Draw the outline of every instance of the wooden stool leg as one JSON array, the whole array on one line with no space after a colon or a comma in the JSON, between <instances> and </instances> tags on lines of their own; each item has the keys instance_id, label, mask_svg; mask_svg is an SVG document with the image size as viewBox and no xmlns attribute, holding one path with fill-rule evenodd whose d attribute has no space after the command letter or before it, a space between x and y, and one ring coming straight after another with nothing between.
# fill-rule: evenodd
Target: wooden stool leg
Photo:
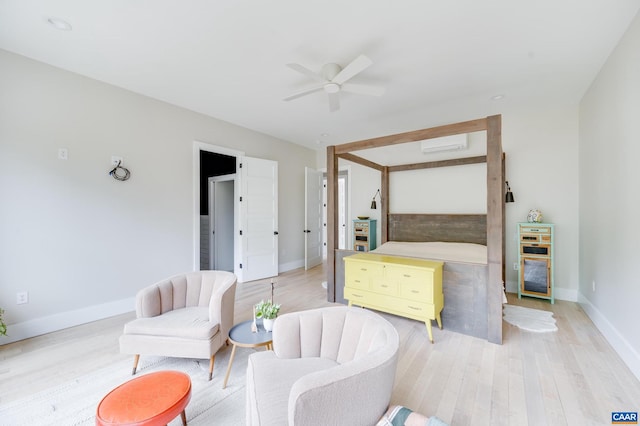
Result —
<instances>
[{"instance_id":1,"label":"wooden stool leg","mask_svg":"<svg viewBox=\"0 0 640 426\"><path fill-rule=\"evenodd\" d=\"M137 368L140 356L141 355L137 354L134 357L134 362L132 371L132 375L135 375L136 373Z\"/></svg>"},{"instance_id":2,"label":"wooden stool leg","mask_svg":"<svg viewBox=\"0 0 640 426\"><path fill-rule=\"evenodd\" d=\"M183 426L187 426L186 416L186 412L184 409L181 413L181 417Z\"/></svg>"},{"instance_id":3,"label":"wooden stool leg","mask_svg":"<svg viewBox=\"0 0 640 426\"><path fill-rule=\"evenodd\" d=\"M214 368L215 355L216 354L212 355L210 359L209 374L209 381L213 380L212 379L213 370Z\"/></svg>"}]
</instances>

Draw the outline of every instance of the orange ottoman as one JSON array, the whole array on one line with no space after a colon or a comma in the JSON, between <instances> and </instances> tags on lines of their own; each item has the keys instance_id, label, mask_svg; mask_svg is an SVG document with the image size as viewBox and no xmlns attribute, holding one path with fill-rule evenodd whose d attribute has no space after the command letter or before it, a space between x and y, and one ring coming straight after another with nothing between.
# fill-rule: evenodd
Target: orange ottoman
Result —
<instances>
[{"instance_id":1,"label":"orange ottoman","mask_svg":"<svg viewBox=\"0 0 640 426\"><path fill-rule=\"evenodd\" d=\"M191 398L191 383L190 378L187 374L176 371L161 371L144 375L131 380L115 388L104 397L98 405L96 413L96 425L101 426L124 425L142 425L147 426L167 424L181 413L183 425L186 425L186 418L185 409Z\"/></svg>"}]
</instances>

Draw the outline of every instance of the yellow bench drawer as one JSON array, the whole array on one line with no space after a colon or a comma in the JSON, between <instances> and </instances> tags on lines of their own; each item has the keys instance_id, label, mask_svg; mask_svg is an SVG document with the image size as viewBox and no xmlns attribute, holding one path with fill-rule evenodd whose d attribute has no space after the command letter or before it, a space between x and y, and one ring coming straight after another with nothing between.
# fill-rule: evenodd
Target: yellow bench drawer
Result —
<instances>
[{"instance_id":1,"label":"yellow bench drawer","mask_svg":"<svg viewBox=\"0 0 640 426\"><path fill-rule=\"evenodd\" d=\"M433 293L433 274L429 271L406 268L387 267L387 275L390 281L397 283L399 290L399 295L413 300L430 301Z\"/></svg>"},{"instance_id":2,"label":"yellow bench drawer","mask_svg":"<svg viewBox=\"0 0 640 426\"><path fill-rule=\"evenodd\" d=\"M389 305L393 307L394 310L405 316L420 319L436 319L435 305L428 303L421 303L419 302L401 299L394 299L389 301Z\"/></svg>"},{"instance_id":3,"label":"yellow bench drawer","mask_svg":"<svg viewBox=\"0 0 640 426\"><path fill-rule=\"evenodd\" d=\"M396 296L398 293L398 289L397 285L387 280L380 278L374 278L371 283L371 290L377 293L392 296Z\"/></svg>"},{"instance_id":4,"label":"yellow bench drawer","mask_svg":"<svg viewBox=\"0 0 640 426\"><path fill-rule=\"evenodd\" d=\"M399 283L416 284L423 284L428 281L432 286L432 279L433 273L430 271L422 269L407 268L392 266L387 266L387 276L391 279Z\"/></svg>"},{"instance_id":5,"label":"yellow bench drawer","mask_svg":"<svg viewBox=\"0 0 640 426\"><path fill-rule=\"evenodd\" d=\"M354 274L352 275L346 275L345 280L345 287L360 288L358 289L369 290L370 288L370 278L365 275Z\"/></svg>"},{"instance_id":6,"label":"yellow bench drawer","mask_svg":"<svg viewBox=\"0 0 640 426\"><path fill-rule=\"evenodd\" d=\"M361 289L345 287L344 290L344 298L353 304L360 305L365 302L369 301L371 299L371 295L369 292L360 290Z\"/></svg>"},{"instance_id":7,"label":"yellow bench drawer","mask_svg":"<svg viewBox=\"0 0 640 426\"><path fill-rule=\"evenodd\" d=\"M367 290L370 289L373 281L379 281L379 278L383 276L384 268L382 264L374 264L366 262L352 262L350 261L345 263L345 286L363 289Z\"/></svg>"},{"instance_id":8,"label":"yellow bench drawer","mask_svg":"<svg viewBox=\"0 0 640 426\"><path fill-rule=\"evenodd\" d=\"M399 293L400 297L419 302L428 303L433 303L433 290L432 285L423 283L419 284L401 284L399 287Z\"/></svg>"}]
</instances>

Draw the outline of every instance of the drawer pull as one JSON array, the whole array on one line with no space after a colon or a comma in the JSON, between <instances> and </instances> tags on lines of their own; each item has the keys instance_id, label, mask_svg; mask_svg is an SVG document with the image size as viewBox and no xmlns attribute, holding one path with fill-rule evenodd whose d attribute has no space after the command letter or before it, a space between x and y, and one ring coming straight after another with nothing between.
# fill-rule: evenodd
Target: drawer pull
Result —
<instances>
[{"instance_id":1,"label":"drawer pull","mask_svg":"<svg viewBox=\"0 0 640 426\"><path fill-rule=\"evenodd\" d=\"M361 271L367 271L367 268L360 268Z\"/></svg>"},{"instance_id":2,"label":"drawer pull","mask_svg":"<svg viewBox=\"0 0 640 426\"><path fill-rule=\"evenodd\" d=\"M419 294L421 292L417 290L411 290L411 292L415 294Z\"/></svg>"},{"instance_id":3,"label":"drawer pull","mask_svg":"<svg viewBox=\"0 0 640 426\"><path fill-rule=\"evenodd\" d=\"M408 278L410 278L412 276L408 274L403 274L403 277Z\"/></svg>"},{"instance_id":4,"label":"drawer pull","mask_svg":"<svg viewBox=\"0 0 640 426\"><path fill-rule=\"evenodd\" d=\"M361 298L364 296L354 293L351 294L355 297Z\"/></svg>"},{"instance_id":5,"label":"drawer pull","mask_svg":"<svg viewBox=\"0 0 640 426\"><path fill-rule=\"evenodd\" d=\"M362 281L355 279L357 280L353 280L357 283L360 283Z\"/></svg>"},{"instance_id":6,"label":"drawer pull","mask_svg":"<svg viewBox=\"0 0 640 426\"><path fill-rule=\"evenodd\" d=\"M386 288L389 286L385 284L382 284L381 286L382 288Z\"/></svg>"},{"instance_id":7,"label":"drawer pull","mask_svg":"<svg viewBox=\"0 0 640 426\"><path fill-rule=\"evenodd\" d=\"M422 308L416 307L415 307L408 305L409 308L414 310L421 311L422 311Z\"/></svg>"}]
</instances>

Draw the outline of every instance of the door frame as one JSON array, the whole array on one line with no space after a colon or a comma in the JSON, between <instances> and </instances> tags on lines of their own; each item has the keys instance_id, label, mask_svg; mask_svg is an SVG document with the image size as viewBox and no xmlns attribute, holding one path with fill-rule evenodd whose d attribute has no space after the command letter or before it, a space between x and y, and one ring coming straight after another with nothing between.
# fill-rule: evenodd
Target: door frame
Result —
<instances>
[{"instance_id":1,"label":"door frame","mask_svg":"<svg viewBox=\"0 0 640 426\"><path fill-rule=\"evenodd\" d=\"M226 155L236 157L241 157L246 156L244 152L195 140L193 143L193 207L193 259L192 263L194 272L200 270L200 185L200 151L204 151ZM240 203L236 199L235 203ZM234 209L239 207L234 205Z\"/></svg>"},{"instance_id":2,"label":"door frame","mask_svg":"<svg viewBox=\"0 0 640 426\"><path fill-rule=\"evenodd\" d=\"M325 195L326 191L324 190L326 179L323 172L310 167L305 167L305 188L304 219L304 269L308 270L324 262L326 249L325 241L326 229L326 199ZM310 262L310 259L316 260L317 258L312 255L309 244L310 240L315 232L316 234L319 246L315 246L316 250L319 250L319 254L317 263ZM310 186L317 176L319 180L317 188L317 193L310 192ZM316 223L310 223L310 213L315 211L319 216ZM317 203L310 202L310 199L317 200Z\"/></svg>"},{"instance_id":3,"label":"door frame","mask_svg":"<svg viewBox=\"0 0 640 426\"><path fill-rule=\"evenodd\" d=\"M351 210L352 199L351 192L352 185L351 166L349 165L338 167L338 174L346 175L345 200L345 225L344 229L345 235L345 245L344 249L348 249L352 248L352 222L349 218ZM326 195L326 188L321 188L323 191L322 201L323 205L323 246L323 262L326 262L326 249L327 251L326 241L327 237L326 232L327 231L326 226L326 206L327 202ZM321 168L317 170L323 174L323 182L327 183L327 168ZM337 244L335 248L339 248Z\"/></svg>"}]
</instances>

